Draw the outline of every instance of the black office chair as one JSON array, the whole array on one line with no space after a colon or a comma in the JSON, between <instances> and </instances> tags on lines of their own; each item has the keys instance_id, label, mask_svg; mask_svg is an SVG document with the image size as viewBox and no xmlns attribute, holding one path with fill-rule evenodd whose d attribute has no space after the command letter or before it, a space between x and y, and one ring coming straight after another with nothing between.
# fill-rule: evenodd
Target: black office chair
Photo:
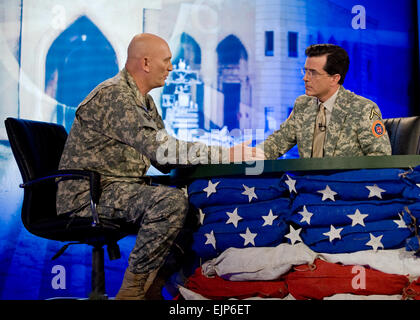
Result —
<instances>
[{"instance_id":1,"label":"black office chair","mask_svg":"<svg viewBox=\"0 0 420 320\"><path fill-rule=\"evenodd\" d=\"M411 117L394 118L384 119L384 124L388 133L390 139L392 150L392 155L404 155L413 154L420 155L420 116L415 116Z\"/></svg>"},{"instance_id":2,"label":"black office chair","mask_svg":"<svg viewBox=\"0 0 420 320\"><path fill-rule=\"evenodd\" d=\"M93 247L92 254L92 286L89 299L106 299L105 286L104 259L104 246L107 245L107 249L110 260L120 259L120 251L117 242L128 234L136 233L136 226L130 225L117 224L104 218L99 219L96 208L100 195L100 175L96 172L84 170L57 170L67 136L66 132L63 126L51 123L11 118L6 118L5 123L6 129L12 151L19 168L23 181L20 187L24 188L24 197L21 214L22 221L25 227L30 233L43 238L67 242L53 258L54 259L61 255L70 244L87 244ZM90 187L92 218L70 217L66 215L57 215L56 208L56 179L66 180L71 179L84 179L90 181Z\"/></svg>"}]
</instances>

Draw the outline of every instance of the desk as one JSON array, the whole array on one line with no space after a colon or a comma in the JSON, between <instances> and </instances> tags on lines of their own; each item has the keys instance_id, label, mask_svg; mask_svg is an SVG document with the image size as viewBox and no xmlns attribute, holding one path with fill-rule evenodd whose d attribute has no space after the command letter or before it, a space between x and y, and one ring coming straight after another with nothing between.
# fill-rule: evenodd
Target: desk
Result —
<instances>
[{"instance_id":1,"label":"desk","mask_svg":"<svg viewBox=\"0 0 420 320\"><path fill-rule=\"evenodd\" d=\"M262 176L280 176L285 172L298 172L302 173L319 171L323 171L323 173L342 170L372 169L389 168L397 168L406 169L413 168L420 165L420 155L396 155L392 156L380 156L376 157L372 156L360 157L318 158L290 159L270 160L258 161L260 165L263 169L261 173ZM246 175L246 170L255 167L255 162L250 165L245 163L233 164L216 164L200 165L175 169L171 171L170 176L166 176L171 183L179 185L184 184L196 179L203 179L222 176L237 176Z\"/></svg>"}]
</instances>

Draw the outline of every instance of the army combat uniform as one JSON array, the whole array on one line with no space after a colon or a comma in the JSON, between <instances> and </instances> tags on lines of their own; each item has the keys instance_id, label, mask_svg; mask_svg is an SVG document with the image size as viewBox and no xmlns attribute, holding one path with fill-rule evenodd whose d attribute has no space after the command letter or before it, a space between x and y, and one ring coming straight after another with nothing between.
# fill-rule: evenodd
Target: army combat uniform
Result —
<instances>
[{"instance_id":1,"label":"army combat uniform","mask_svg":"<svg viewBox=\"0 0 420 320\"><path fill-rule=\"evenodd\" d=\"M383 124L380 110L374 102L353 93L340 86L326 130L324 149L324 157L378 156L385 155L391 155L391 147L388 135ZM311 158L315 121L319 109L317 97L302 95L296 99L294 107L288 119L258 147L263 148L266 159L276 159L297 144L300 158Z\"/></svg>"},{"instance_id":2,"label":"army combat uniform","mask_svg":"<svg viewBox=\"0 0 420 320\"><path fill-rule=\"evenodd\" d=\"M59 169L83 169L96 171L101 174L101 196L97 210L100 216L137 224L139 229L135 245L129 257L129 270L133 273L147 273L155 270L162 265L171 245L183 225L188 206L186 196L182 190L167 186L151 186L146 183L145 175L151 164L162 170L165 168L159 158L159 147L165 143L173 143L178 150L182 143L186 150L193 148L198 160L204 157L212 158L211 150L200 152L208 147L199 143L188 143L169 137L164 129L164 125L151 96L147 94L143 96L139 91L134 80L124 68L116 76L101 83L91 92L79 106L76 112L76 117L68 137L59 165ZM66 181L58 182L57 201L57 214L63 214L76 210L75 215L84 217L91 216L89 204L89 183L85 181ZM226 161L227 153L221 147L219 156L221 161ZM186 165L192 163L187 159L182 159ZM178 153L175 160L179 160L180 156Z\"/></svg>"}]
</instances>

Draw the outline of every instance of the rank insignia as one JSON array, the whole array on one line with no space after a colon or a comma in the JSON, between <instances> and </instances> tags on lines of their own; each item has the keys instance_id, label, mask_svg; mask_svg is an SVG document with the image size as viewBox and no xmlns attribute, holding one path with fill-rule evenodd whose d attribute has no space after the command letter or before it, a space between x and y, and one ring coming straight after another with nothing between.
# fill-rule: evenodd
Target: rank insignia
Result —
<instances>
[{"instance_id":1,"label":"rank insignia","mask_svg":"<svg viewBox=\"0 0 420 320\"><path fill-rule=\"evenodd\" d=\"M369 118L371 121L375 115L376 116L380 119L381 118L378 112L377 113L374 107L372 107Z\"/></svg>"},{"instance_id":2,"label":"rank insignia","mask_svg":"<svg viewBox=\"0 0 420 320\"><path fill-rule=\"evenodd\" d=\"M383 124L379 119L372 124L372 132L375 137L380 137L384 135L386 131L384 124Z\"/></svg>"}]
</instances>

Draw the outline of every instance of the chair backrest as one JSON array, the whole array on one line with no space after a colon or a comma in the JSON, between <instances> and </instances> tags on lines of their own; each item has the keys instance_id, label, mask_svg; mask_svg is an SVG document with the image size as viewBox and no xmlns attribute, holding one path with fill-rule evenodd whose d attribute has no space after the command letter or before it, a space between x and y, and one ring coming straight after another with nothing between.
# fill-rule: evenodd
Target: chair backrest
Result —
<instances>
[{"instance_id":1,"label":"chair backrest","mask_svg":"<svg viewBox=\"0 0 420 320\"><path fill-rule=\"evenodd\" d=\"M420 154L420 116L413 116L415 117L410 117L394 118L384 119L384 124L388 133L390 140L392 148L392 154L395 155Z\"/></svg>"},{"instance_id":2,"label":"chair backrest","mask_svg":"<svg viewBox=\"0 0 420 320\"><path fill-rule=\"evenodd\" d=\"M12 151L21 174L23 182L25 182L45 176L57 170L66 139L67 139L67 133L63 126L51 123L20 119L10 118L6 118L5 123L6 129ZM26 228L30 230L31 224L38 221L56 216L56 185L53 179L49 181L29 188L25 188L23 205L22 206L22 220Z\"/></svg>"}]
</instances>

